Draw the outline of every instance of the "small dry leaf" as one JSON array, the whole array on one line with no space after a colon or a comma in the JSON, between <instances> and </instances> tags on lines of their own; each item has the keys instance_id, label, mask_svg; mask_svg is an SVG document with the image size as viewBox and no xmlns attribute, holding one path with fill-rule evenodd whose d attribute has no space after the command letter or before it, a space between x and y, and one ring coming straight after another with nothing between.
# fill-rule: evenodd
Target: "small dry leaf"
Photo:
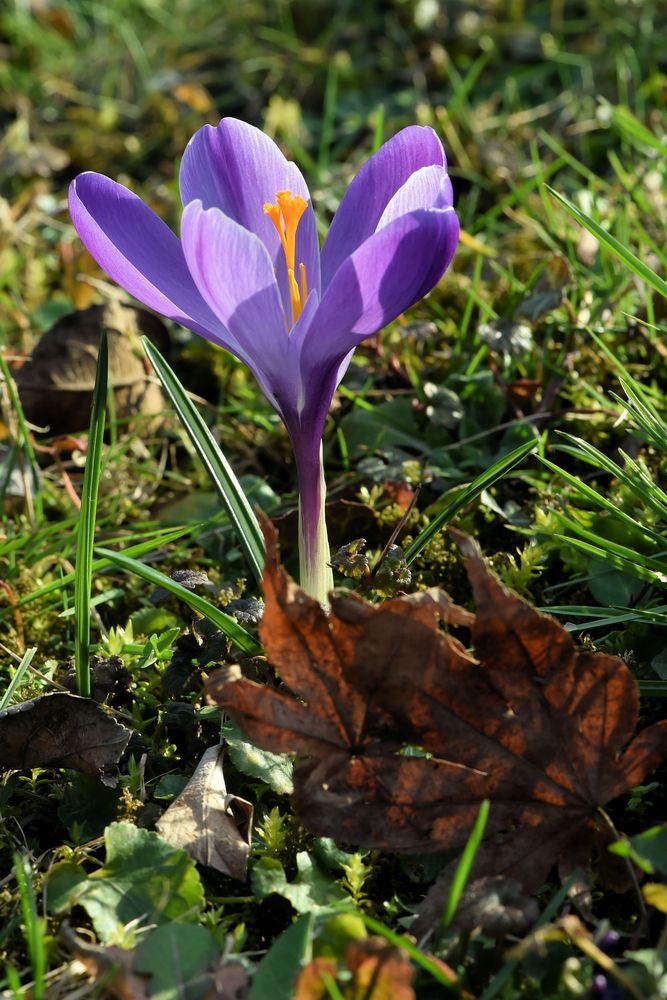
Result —
<instances>
[{"instance_id":1,"label":"small dry leaf","mask_svg":"<svg viewBox=\"0 0 667 1000\"><path fill-rule=\"evenodd\" d=\"M197 861L239 880L245 880L252 833L253 807L249 802L227 792L222 764L223 750L218 744L206 751L187 785L156 823L159 833L172 847L184 849Z\"/></svg>"},{"instance_id":2,"label":"small dry leaf","mask_svg":"<svg viewBox=\"0 0 667 1000\"><path fill-rule=\"evenodd\" d=\"M414 1000L415 994L412 988L413 968L406 955L398 949L391 946L382 938L368 938L348 944L344 967L346 984L339 987L341 995L347 1000ZM294 1000L325 1000L332 995L327 983L336 980L337 965L331 958L319 957L307 964L300 973L295 986Z\"/></svg>"},{"instance_id":3,"label":"small dry leaf","mask_svg":"<svg viewBox=\"0 0 667 1000\"><path fill-rule=\"evenodd\" d=\"M207 690L256 744L270 751L296 753L294 805L303 822L314 834L353 844L396 851L427 852L459 849L464 845L483 799L492 801L486 839L477 854L472 878L504 874L531 891L542 882L555 862L581 853L590 840L601 806L641 781L667 754L667 720L643 730L628 746L638 719L637 684L627 666L617 657L577 651L568 632L555 620L540 613L502 586L486 565L476 544L461 533L451 532L464 553L477 607L476 616L456 607L442 591L427 592L373 606L353 595L333 595L330 617L290 579L278 564L275 537L268 536L264 588L267 603L260 633L269 658L294 696L246 680L212 676ZM436 923L443 908L448 874L435 885L421 914L424 923ZM451 624L470 626L477 658L438 626L438 616ZM428 754L413 755L415 745Z\"/></svg>"},{"instance_id":4,"label":"small dry leaf","mask_svg":"<svg viewBox=\"0 0 667 1000\"><path fill-rule=\"evenodd\" d=\"M115 654L104 660L94 655L90 659L90 674L91 696L97 703L102 703L111 697L117 707L118 699L129 693L130 683L132 679L132 674L124 665L122 659ZM74 694L77 686L76 669L72 660L72 665L61 678L61 684Z\"/></svg>"},{"instance_id":5,"label":"small dry leaf","mask_svg":"<svg viewBox=\"0 0 667 1000\"><path fill-rule=\"evenodd\" d=\"M491 876L478 879L468 885L456 913L456 927L471 933L478 931L489 937L502 938L508 934L520 935L526 932L539 917L539 907L535 899L524 894L521 885L517 880L500 876Z\"/></svg>"},{"instance_id":6,"label":"small dry leaf","mask_svg":"<svg viewBox=\"0 0 667 1000\"><path fill-rule=\"evenodd\" d=\"M63 921L60 931L60 936L71 952L95 983L104 982L104 996L118 1000L148 1000L150 977L142 975L134 971L135 952L116 946L101 946L85 940L74 932L67 921Z\"/></svg>"},{"instance_id":7,"label":"small dry leaf","mask_svg":"<svg viewBox=\"0 0 667 1000\"><path fill-rule=\"evenodd\" d=\"M0 767L16 769L28 769L36 767L66 767L99 777L106 785L115 786L118 773L117 763L127 745L131 734L129 730L112 719L92 700L65 693L58 692L33 699L0 711Z\"/></svg>"},{"instance_id":8,"label":"small dry leaf","mask_svg":"<svg viewBox=\"0 0 667 1000\"><path fill-rule=\"evenodd\" d=\"M158 384L149 380L139 339L143 333L161 349L168 345L168 335L162 320L143 310L113 302L105 306L95 306L63 316L41 337L30 358L14 375L26 418L35 424L48 427L51 434L63 434L87 428L89 422L100 335L103 328L107 329L109 340L109 379L114 391L117 418L121 419L138 413L153 415L164 409L164 399Z\"/></svg>"}]
</instances>

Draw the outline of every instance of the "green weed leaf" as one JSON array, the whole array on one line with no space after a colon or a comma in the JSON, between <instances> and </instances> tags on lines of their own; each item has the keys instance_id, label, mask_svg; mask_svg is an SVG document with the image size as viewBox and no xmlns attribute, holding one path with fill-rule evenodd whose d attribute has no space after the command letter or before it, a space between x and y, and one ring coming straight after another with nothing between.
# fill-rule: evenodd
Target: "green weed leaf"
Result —
<instances>
[{"instance_id":1,"label":"green weed leaf","mask_svg":"<svg viewBox=\"0 0 667 1000\"><path fill-rule=\"evenodd\" d=\"M311 912L306 912L278 937L258 967L247 1000L292 1000L294 993L294 985L302 964L310 959L311 944L314 916Z\"/></svg>"},{"instance_id":2,"label":"green weed leaf","mask_svg":"<svg viewBox=\"0 0 667 1000\"><path fill-rule=\"evenodd\" d=\"M139 921L143 924L162 924L173 920L188 921L196 918L204 902L203 887L194 864L185 851L173 849L158 835L125 822L111 824L105 831L106 859L104 867L87 876L79 866L69 864L56 866L48 881L48 907L51 912L61 912L75 905L81 905L89 915L99 939L105 943L118 938L120 930L131 921Z\"/></svg>"},{"instance_id":3,"label":"green weed leaf","mask_svg":"<svg viewBox=\"0 0 667 1000\"><path fill-rule=\"evenodd\" d=\"M225 723L223 735L229 747L229 755L235 767L242 773L250 777L257 778L269 785L278 794L290 795L293 791L292 772L293 768L292 759L287 755L274 753L259 748L245 738L241 731L232 721Z\"/></svg>"},{"instance_id":4,"label":"green weed leaf","mask_svg":"<svg viewBox=\"0 0 667 1000\"><path fill-rule=\"evenodd\" d=\"M282 863L273 858L263 857L255 864L252 874L252 891L260 899L275 893L286 898L298 913L307 913L330 907L347 899L347 895L331 877L320 869L307 852L299 852L296 857L297 869L297 876L294 882L288 882Z\"/></svg>"},{"instance_id":5,"label":"green weed leaf","mask_svg":"<svg viewBox=\"0 0 667 1000\"><path fill-rule=\"evenodd\" d=\"M151 975L150 995L152 1000L198 1000L210 990L211 983L208 969L219 955L219 950L210 932L200 925L180 924L171 922L154 929L139 944L136 950L135 967L138 972Z\"/></svg>"}]
</instances>

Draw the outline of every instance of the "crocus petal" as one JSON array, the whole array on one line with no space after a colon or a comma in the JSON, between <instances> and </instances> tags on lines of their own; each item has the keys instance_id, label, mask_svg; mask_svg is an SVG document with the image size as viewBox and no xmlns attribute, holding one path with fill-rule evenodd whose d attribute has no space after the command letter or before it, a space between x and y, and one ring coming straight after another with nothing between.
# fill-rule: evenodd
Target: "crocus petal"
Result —
<instances>
[{"instance_id":1,"label":"crocus petal","mask_svg":"<svg viewBox=\"0 0 667 1000\"><path fill-rule=\"evenodd\" d=\"M327 287L343 261L374 233L387 204L413 173L423 167L436 165L446 169L446 160L443 146L431 127L411 126L398 133L381 147L360 170L348 188L335 215L322 249L321 261L323 289Z\"/></svg>"},{"instance_id":2,"label":"crocus petal","mask_svg":"<svg viewBox=\"0 0 667 1000\"><path fill-rule=\"evenodd\" d=\"M389 201L377 225L377 231L395 219L419 209L430 208L446 208L452 206L452 188L450 179L445 169L439 166L431 166L415 171Z\"/></svg>"},{"instance_id":3,"label":"crocus petal","mask_svg":"<svg viewBox=\"0 0 667 1000\"><path fill-rule=\"evenodd\" d=\"M394 220L375 233L342 264L325 292L303 347L302 358L306 364L312 358L337 358L340 365L344 356L359 342L385 325L423 296L435 285L449 264L457 244L459 232L458 220L453 208L414 211ZM324 332L321 338L317 337L317 330Z\"/></svg>"},{"instance_id":4,"label":"crocus petal","mask_svg":"<svg viewBox=\"0 0 667 1000\"><path fill-rule=\"evenodd\" d=\"M190 140L182 159L179 182L183 205L199 199L205 208L217 207L221 212L258 236L267 248L277 274L285 305L289 303L284 257L278 233L262 207L267 203L275 203L277 192L287 190L304 198L309 204L298 225L296 246L297 260L305 265L309 289L320 289L319 252L316 223L307 186L297 166L286 159L276 144L260 130L242 121L225 117L217 127L203 126Z\"/></svg>"},{"instance_id":5,"label":"crocus petal","mask_svg":"<svg viewBox=\"0 0 667 1000\"><path fill-rule=\"evenodd\" d=\"M169 228L140 198L123 186L100 174L88 172L80 175L71 183L69 193L69 209L75 227L83 243L97 262L113 280L150 308L233 351L236 345L224 325L204 301L189 272L179 240Z\"/></svg>"},{"instance_id":6,"label":"crocus petal","mask_svg":"<svg viewBox=\"0 0 667 1000\"><path fill-rule=\"evenodd\" d=\"M190 273L206 302L248 355L261 360L275 356L288 336L285 317L270 257L259 238L216 208L204 209L200 201L191 201L184 210L181 229L183 249Z\"/></svg>"}]
</instances>

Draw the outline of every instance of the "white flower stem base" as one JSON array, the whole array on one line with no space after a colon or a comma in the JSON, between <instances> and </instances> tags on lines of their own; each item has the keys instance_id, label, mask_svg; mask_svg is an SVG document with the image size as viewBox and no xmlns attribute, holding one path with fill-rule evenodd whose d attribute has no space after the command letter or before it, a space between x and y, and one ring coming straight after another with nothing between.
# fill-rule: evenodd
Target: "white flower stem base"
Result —
<instances>
[{"instance_id":1,"label":"white flower stem base","mask_svg":"<svg viewBox=\"0 0 667 1000\"><path fill-rule=\"evenodd\" d=\"M323 465L322 448L320 443L318 476L311 468L309 476L300 476L299 530L300 585L305 592L320 602L324 608L328 607L328 595L333 586L333 575L330 565L330 554L325 515L326 488Z\"/></svg>"}]
</instances>

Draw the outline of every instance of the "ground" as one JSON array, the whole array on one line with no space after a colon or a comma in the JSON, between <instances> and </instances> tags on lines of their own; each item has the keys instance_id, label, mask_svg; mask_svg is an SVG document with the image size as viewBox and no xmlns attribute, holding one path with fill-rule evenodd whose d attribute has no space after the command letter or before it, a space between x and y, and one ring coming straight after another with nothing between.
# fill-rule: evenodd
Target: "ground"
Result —
<instances>
[{"instance_id":1,"label":"ground","mask_svg":"<svg viewBox=\"0 0 667 1000\"><path fill-rule=\"evenodd\" d=\"M359 348L331 408L323 439L335 583L375 605L436 586L480 619L451 525L475 539L495 574L528 605L550 612L582 657L598 652L630 702L639 686L639 730L661 722L667 688L665 342L665 27L658 2L433 3L398 0L357 4L268 2L55 0L0 12L0 476L4 509L0 545L0 708L78 688L89 617L94 699L127 731L127 746L102 783L97 765L52 766L37 757L46 721L20 732L1 715L0 886L2 988L7 996L368 997L657 997L665 995L665 766L658 765L592 817L592 860L574 877L580 854L562 857L519 902L500 892L496 912L521 911L525 920L493 927L479 917L471 887L431 934L414 932L414 913L446 864L459 859L461 850L402 850L314 831L291 758L262 747L204 695L206 681L231 667L280 695L293 690L266 624L258 631L262 592L244 543L218 496L229 487L220 468L203 463L172 400L157 393L140 339L145 333L166 359L220 446L249 501L269 514L279 533L282 565L298 576L295 473L287 434L244 365L183 329L140 313L82 249L66 210L67 183L82 170L98 170L136 190L175 229L179 220L178 165L187 141L201 125L231 114L266 130L307 176L322 236L351 177L379 144L410 123L431 124L446 146L462 235L452 266L431 294ZM167 844L159 820L219 736L223 720L225 792L237 797L229 835L249 872L229 876ZM78 530L85 458L100 474L94 546L138 560L139 566L96 553L88 589ZM104 439L88 433L101 327L108 328L111 386ZM435 758L414 717L399 721L385 694L406 770ZM469 855L489 849L468 839L484 796L494 800L481 789L463 837ZM60 759L82 723L65 718ZM447 633L468 649L471 636L458 620ZM244 841L245 801L254 808L254 833Z\"/></svg>"}]
</instances>

